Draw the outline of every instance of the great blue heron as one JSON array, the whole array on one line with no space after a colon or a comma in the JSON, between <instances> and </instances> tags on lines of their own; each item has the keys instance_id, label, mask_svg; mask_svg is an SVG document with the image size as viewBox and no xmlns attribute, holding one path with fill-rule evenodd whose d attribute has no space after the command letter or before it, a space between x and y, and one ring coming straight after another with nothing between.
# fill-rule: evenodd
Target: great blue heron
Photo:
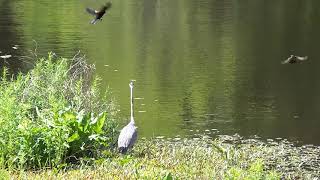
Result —
<instances>
[{"instance_id":1,"label":"great blue heron","mask_svg":"<svg viewBox=\"0 0 320 180\"><path fill-rule=\"evenodd\" d=\"M118 144L119 152L124 154L125 153L126 153L129 148L132 148L137 138L137 128L135 125L134 118L134 114L133 95L133 89L134 85L132 80L131 80L129 85L130 87L130 95L131 113L130 121L121 131L118 140Z\"/></svg>"},{"instance_id":2,"label":"great blue heron","mask_svg":"<svg viewBox=\"0 0 320 180\"><path fill-rule=\"evenodd\" d=\"M105 5L100 8L100 10L95 10L91 8L86 8L86 11L91 14L95 16L95 18L89 23L93 24L97 24L95 23L99 20L102 20L103 15L104 15L109 8L111 8L111 2L107 2Z\"/></svg>"},{"instance_id":3,"label":"great blue heron","mask_svg":"<svg viewBox=\"0 0 320 180\"><path fill-rule=\"evenodd\" d=\"M298 63L304 61L308 59L308 56L304 56L304 57L294 55L290 55L287 59L282 62L282 64L291 64Z\"/></svg>"}]
</instances>

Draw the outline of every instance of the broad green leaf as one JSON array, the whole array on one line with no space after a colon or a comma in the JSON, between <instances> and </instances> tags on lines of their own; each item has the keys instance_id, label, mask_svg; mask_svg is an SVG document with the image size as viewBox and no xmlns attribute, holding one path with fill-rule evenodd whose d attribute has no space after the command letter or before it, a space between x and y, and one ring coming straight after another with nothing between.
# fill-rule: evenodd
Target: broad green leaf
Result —
<instances>
[{"instance_id":1,"label":"broad green leaf","mask_svg":"<svg viewBox=\"0 0 320 180\"><path fill-rule=\"evenodd\" d=\"M91 113L89 113L85 115L80 122L79 124L78 122L78 127L82 132L86 133L88 131L88 127L90 122L91 117Z\"/></svg>"},{"instance_id":2,"label":"broad green leaf","mask_svg":"<svg viewBox=\"0 0 320 180\"><path fill-rule=\"evenodd\" d=\"M70 142L76 141L76 140L80 139L80 137L78 133L79 132L75 132L72 136L69 137L67 141Z\"/></svg>"},{"instance_id":3,"label":"broad green leaf","mask_svg":"<svg viewBox=\"0 0 320 180\"><path fill-rule=\"evenodd\" d=\"M173 180L173 178L170 172L166 174L162 179L163 180Z\"/></svg>"},{"instance_id":4,"label":"broad green leaf","mask_svg":"<svg viewBox=\"0 0 320 180\"><path fill-rule=\"evenodd\" d=\"M104 124L106 117L106 113L101 113L97 118L96 116L97 120L95 124L94 123L94 128L95 132L99 134L102 133Z\"/></svg>"},{"instance_id":5,"label":"broad green leaf","mask_svg":"<svg viewBox=\"0 0 320 180\"><path fill-rule=\"evenodd\" d=\"M66 120L71 120L76 118L76 117L73 113L69 112L65 113L64 112L64 116Z\"/></svg>"}]
</instances>

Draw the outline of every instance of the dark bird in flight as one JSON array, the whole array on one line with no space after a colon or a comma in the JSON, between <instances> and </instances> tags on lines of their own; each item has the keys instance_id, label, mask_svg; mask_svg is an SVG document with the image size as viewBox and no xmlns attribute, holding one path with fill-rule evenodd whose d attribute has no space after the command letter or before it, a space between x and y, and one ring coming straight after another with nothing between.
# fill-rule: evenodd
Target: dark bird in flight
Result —
<instances>
[{"instance_id":1,"label":"dark bird in flight","mask_svg":"<svg viewBox=\"0 0 320 180\"><path fill-rule=\"evenodd\" d=\"M112 4L110 3L112 2L107 2L105 5L100 8L100 10L96 10L91 8L86 8L86 11L90 14L95 16L95 18L89 23L93 24L97 24L95 23L99 20L102 20L103 15L105 14L108 9L110 9Z\"/></svg>"},{"instance_id":2,"label":"dark bird in flight","mask_svg":"<svg viewBox=\"0 0 320 180\"><path fill-rule=\"evenodd\" d=\"M304 57L294 55L290 55L287 59L282 62L282 64L290 64L299 63L308 59L308 56L304 56Z\"/></svg>"}]
</instances>

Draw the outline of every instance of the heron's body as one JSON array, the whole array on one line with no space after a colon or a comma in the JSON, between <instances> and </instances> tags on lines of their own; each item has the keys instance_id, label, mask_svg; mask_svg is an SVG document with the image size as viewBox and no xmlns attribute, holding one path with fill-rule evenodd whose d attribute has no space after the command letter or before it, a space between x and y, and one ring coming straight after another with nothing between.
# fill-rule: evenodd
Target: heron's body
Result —
<instances>
[{"instance_id":1,"label":"heron's body","mask_svg":"<svg viewBox=\"0 0 320 180\"><path fill-rule=\"evenodd\" d=\"M118 140L118 144L119 152L121 153L125 153L129 150L128 149L132 148L137 139L137 128L135 125L134 119L133 100L133 81L131 81L129 85L131 92L130 90L131 113L130 121L121 131Z\"/></svg>"},{"instance_id":2,"label":"heron's body","mask_svg":"<svg viewBox=\"0 0 320 180\"><path fill-rule=\"evenodd\" d=\"M118 143L118 147L120 152L123 153L127 152L128 149L132 148L135 142L136 142L137 136L137 127L133 124L135 123L131 121L131 122L122 129L120 134L119 136Z\"/></svg>"},{"instance_id":3,"label":"heron's body","mask_svg":"<svg viewBox=\"0 0 320 180\"><path fill-rule=\"evenodd\" d=\"M104 15L109 8L111 8L111 3L109 2L107 3L105 4L107 5L102 6L100 10L95 10L91 8L86 8L86 11L90 14L94 15L96 17L89 23L93 24L97 24L96 23L98 20L102 20L103 15Z\"/></svg>"}]
</instances>

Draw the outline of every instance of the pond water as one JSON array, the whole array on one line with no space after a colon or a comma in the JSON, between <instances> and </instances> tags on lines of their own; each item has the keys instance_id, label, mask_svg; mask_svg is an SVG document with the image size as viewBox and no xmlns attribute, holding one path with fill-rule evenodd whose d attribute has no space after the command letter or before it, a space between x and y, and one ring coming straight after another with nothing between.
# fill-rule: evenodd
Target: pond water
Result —
<instances>
[{"instance_id":1,"label":"pond water","mask_svg":"<svg viewBox=\"0 0 320 180\"><path fill-rule=\"evenodd\" d=\"M90 63L95 63L98 75L102 78L102 87L110 86L120 107L122 117L121 124L125 124L130 113L129 100L129 79L135 79L135 114L140 137L160 136L192 135L196 133L213 133L211 129L217 129L221 135L238 133L243 136L257 135L266 138L285 138L306 143L320 144L320 80L319 44L320 40L320 1L316 0L303 1L299 0L223 0L175 0L121 0L115 1L108 15L95 25L88 24L93 18L85 12L85 7L98 8L105 1L95 0L58 0L54 1L44 0L0 0L0 55L8 54L21 55L35 48L36 41L38 55L46 56L48 51L53 51L60 56L71 57L80 50L89 59ZM27 71L32 65L14 58L0 59L1 67L5 64L15 71ZM309 60L300 64L281 65L281 62L291 54L308 56ZM17 49L12 49L13 45L19 45Z\"/></svg>"}]
</instances>

